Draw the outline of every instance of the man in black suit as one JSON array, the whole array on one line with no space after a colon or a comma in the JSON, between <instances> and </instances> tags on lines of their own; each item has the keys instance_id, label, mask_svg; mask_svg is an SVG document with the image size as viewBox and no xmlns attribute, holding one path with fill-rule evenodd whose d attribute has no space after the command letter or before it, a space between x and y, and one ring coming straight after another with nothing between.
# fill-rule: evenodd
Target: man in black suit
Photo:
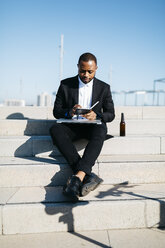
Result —
<instances>
[{"instance_id":1,"label":"man in black suit","mask_svg":"<svg viewBox=\"0 0 165 248\"><path fill-rule=\"evenodd\" d=\"M101 151L107 132L106 122L110 122L115 118L114 106L109 85L95 78L95 74L97 69L97 59L92 53L85 53L80 56L78 63L78 75L74 77L62 80L56 96L53 112L55 118L72 118L74 115L77 108L90 108L94 103L99 102L91 111L83 116L85 118L92 121L96 119L101 119L101 125L94 124L90 124L56 123L51 127L50 132L53 142L66 159L73 171L73 175L68 181L64 189L64 194L77 201L78 197L87 195L90 191L95 189L103 180L93 173L91 173L94 164ZM81 138L88 138L88 143L81 158L72 142L74 141Z\"/></svg>"}]
</instances>

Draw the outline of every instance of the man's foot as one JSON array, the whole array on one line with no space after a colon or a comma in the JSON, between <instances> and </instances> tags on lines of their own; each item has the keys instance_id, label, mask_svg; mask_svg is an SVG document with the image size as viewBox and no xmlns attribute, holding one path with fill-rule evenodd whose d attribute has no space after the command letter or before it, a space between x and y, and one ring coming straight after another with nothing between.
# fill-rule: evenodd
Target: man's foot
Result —
<instances>
[{"instance_id":1,"label":"man's foot","mask_svg":"<svg viewBox=\"0 0 165 248\"><path fill-rule=\"evenodd\" d=\"M84 179L83 184L80 191L80 196L85 196L91 191L95 190L99 185L99 184L103 182L103 179L99 178L96 174L92 173L90 174L92 175L86 175Z\"/></svg>"},{"instance_id":2,"label":"man's foot","mask_svg":"<svg viewBox=\"0 0 165 248\"><path fill-rule=\"evenodd\" d=\"M79 191L80 193L80 188L82 184L81 180L76 176L74 174L73 177L72 175L70 179L69 177L66 187L65 185L63 189L63 194L70 198L73 201L78 201Z\"/></svg>"}]
</instances>

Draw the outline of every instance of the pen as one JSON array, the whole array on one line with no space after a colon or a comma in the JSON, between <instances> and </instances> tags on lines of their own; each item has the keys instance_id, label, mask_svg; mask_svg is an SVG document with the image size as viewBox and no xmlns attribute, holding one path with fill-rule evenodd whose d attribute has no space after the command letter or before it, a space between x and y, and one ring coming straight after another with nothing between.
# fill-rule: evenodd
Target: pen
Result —
<instances>
[{"instance_id":1,"label":"pen","mask_svg":"<svg viewBox=\"0 0 165 248\"><path fill-rule=\"evenodd\" d=\"M89 108L92 109L100 102L98 100L94 105Z\"/></svg>"}]
</instances>

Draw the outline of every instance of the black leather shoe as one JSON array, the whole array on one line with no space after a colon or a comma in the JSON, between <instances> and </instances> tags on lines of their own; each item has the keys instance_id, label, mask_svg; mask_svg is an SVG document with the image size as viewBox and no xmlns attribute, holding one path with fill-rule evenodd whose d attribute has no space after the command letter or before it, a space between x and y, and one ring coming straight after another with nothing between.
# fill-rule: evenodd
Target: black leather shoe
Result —
<instances>
[{"instance_id":1,"label":"black leather shoe","mask_svg":"<svg viewBox=\"0 0 165 248\"><path fill-rule=\"evenodd\" d=\"M103 182L103 180L96 175L97 174L91 173L91 175L86 175L84 179L83 184L80 190L80 196L85 196L91 191L95 190L99 185L99 184Z\"/></svg>"},{"instance_id":2,"label":"black leather shoe","mask_svg":"<svg viewBox=\"0 0 165 248\"><path fill-rule=\"evenodd\" d=\"M74 175L70 178L69 178L66 186L64 186L63 190L63 194L70 198L73 201L78 201L78 198L80 190L82 184L81 180L76 176Z\"/></svg>"}]
</instances>

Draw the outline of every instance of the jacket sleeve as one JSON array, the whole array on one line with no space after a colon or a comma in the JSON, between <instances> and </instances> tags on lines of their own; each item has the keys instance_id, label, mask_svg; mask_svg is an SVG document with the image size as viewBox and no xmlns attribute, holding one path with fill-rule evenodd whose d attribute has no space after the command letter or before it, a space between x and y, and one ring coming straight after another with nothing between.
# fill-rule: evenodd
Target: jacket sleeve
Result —
<instances>
[{"instance_id":1,"label":"jacket sleeve","mask_svg":"<svg viewBox=\"0 0 165 248\"><path fill-rule=\"evenodd\" d=\"M57 93L55 102L54 103L53 113L54 117L58 119L59 118L71 118L71 110L73 109L68 109L68 107L66 103L66 98L67 100L66 96L67 92L64 88L65 86L61 83Z\"/></svg>"},{"instance_id":2,"label":"jacket sleeve","mask_svg":"<svg viewBox=\"0 0 165 248\"><path fill-rule=\"evenodd\" d=\"M103 103L101 111L96 111L97 117L101 119L104 122L110 122L114 120L115 116L114 104L112 98L111 89L110 91L110 87L109 85L105 85L108 87L105 87L103 97Z\"/></svg>"}]
</instances>

